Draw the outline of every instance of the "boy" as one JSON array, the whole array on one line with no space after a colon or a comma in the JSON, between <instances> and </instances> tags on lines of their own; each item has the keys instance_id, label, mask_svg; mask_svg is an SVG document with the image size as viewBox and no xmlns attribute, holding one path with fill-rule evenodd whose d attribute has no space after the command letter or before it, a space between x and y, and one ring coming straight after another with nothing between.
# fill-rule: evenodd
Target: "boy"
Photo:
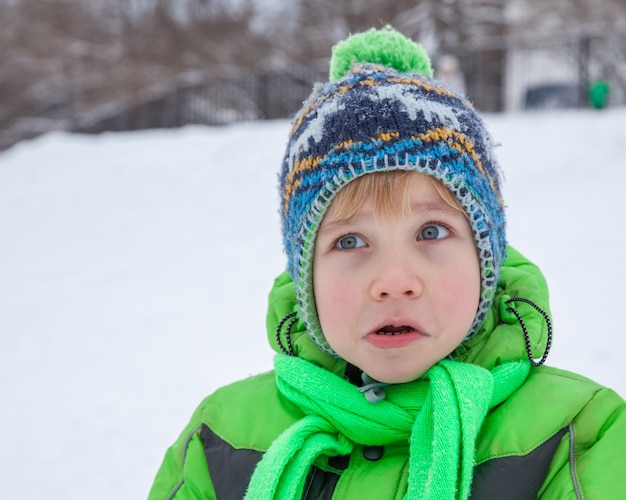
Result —
<instances>
[{"instance_id":1,"label":"boy","mask_svg":"<svg viewBox=\"0 0 626 500\"><path fill-rule=\"evenodd\" d=\"M286 498L433 499L626 498L626 486L621 478L626 440L626 403L615 393L577 375L542 366L552 342L546 283L538 269L506 244L503 203L500 193L500 172L492 153L493 144L485 126L466 99L431 78L430 62L420 47L391 29L355 34L333 49L330 83L316 88L294 120L280 178L281 210L288 271L277 278L269 299L268 330L271 344L277 352L275 370L219 389L202 403L177 442L167 452L149 499L257 499Z\"/></svg>"}]
</instances>

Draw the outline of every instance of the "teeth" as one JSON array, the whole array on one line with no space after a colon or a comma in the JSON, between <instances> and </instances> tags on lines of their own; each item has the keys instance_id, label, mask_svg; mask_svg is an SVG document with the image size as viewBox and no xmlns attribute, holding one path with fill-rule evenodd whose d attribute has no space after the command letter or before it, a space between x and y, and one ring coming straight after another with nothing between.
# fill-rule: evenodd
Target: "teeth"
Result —
<instances>
[{"instance_id":1,"label":"teeth","mask_svg":"<svg viewBox=\"0 0 626 500\"><path fill-rule=\"evenodd\" d=\"M408 326L398 327L394 327L390 326L382 329L375 333L382 335L393 336L411 332L414 331L414 328Z\"/></svg>"}]
</instances>

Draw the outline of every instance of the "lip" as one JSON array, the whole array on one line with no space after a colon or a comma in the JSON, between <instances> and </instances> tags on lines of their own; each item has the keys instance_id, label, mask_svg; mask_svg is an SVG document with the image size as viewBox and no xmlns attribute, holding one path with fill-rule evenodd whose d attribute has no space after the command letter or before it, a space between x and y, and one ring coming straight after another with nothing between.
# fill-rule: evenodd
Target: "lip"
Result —
<instances>
[{"instance_id":1,"label":"lip","mask_svg":"<svg viewBox=\"0 0 626 500\"><path fill-rule=\"evenodd\" d=\"M415 324L412 320L400 318L388 319L380 323L365 336L365 339L377 348L386 349L402 348L418 340L427 336L418 325ZM379 331L390 327L394 327L389 330L398 330L397 334L380 334ZM411 330L400 334L401 327L407 327Z\"/></svg>"}]
</instances>

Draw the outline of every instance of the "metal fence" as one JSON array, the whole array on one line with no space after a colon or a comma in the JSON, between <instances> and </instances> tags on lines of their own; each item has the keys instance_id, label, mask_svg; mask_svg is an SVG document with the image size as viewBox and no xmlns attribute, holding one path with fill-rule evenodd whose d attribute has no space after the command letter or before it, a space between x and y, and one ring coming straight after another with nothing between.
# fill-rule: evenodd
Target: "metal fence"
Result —
<instances>
[{"instance_id":1,"label":"metal fence","mask_svg":"<svg viewBox=\"0 0 626 500\"><path fill-rule=\"evenodd\" d=\"M449 47L445 50L459 60L465 82L465 91L478 110L492 112L590 106L590 90L599 89L595 102L600 102L605 91L603 106L626 106L626 33L539 41L507 41L481 48ZM86 109L80 103L70 102L56 110L54 117L36 113L15 118L16 127L4 126L0 138L0 150L22 139L45 133L50 123L56 129L87 133L175 127L191 124L217 125L243 121L292 117L310 92L314 82L326 80L326 74L311 72L285 72L227 78L207 76L199 85L184 84L157 95L144 96L139 101L136 93L131 101L116 100L114 107L92 108L81 114L74 113L78 109ZM67 116L59 116L59 109L67 110Z\"/></svg>"},{"instance_id":2,"label":"metal fence","mask_svg":"<svg viewBox=\"0 0 626 500\"><path fill-rule=\"evenodd\" d=\"M314 73L267 73L258 75L226 78L222 77L208 78L201 84L180 86L171 91L130 106L122 111L105 116L94 114L87 118L77 118L70 129L77 132L96 133L113 130L131 130L162 127L177 127L189 124L219 125L243 121L285 118L291 116L298 110L309 93L315 81L323 77Z\"/></svg>"},{"instance_id":3,"label":"metal fence","mask_svg":"<svg viewBox=\"0 0 626 500\"><path fill-rule=\"evenodd\" d=\"M582 36L575 38L538 41L511 41L479 49L447 50L459 59L466 83L466 92L479 110L492 112L557 108L582 108L591 106L590 91L599 83L608 84L608 92L601 106L615 106L626 105L626 34L606 36ZM326 74L300 72L296 73L270 73L232 78L210 78L200 85L179 87L168 93L137 104L111 116L92 116L91 121L74 121L73 130L84 132L182 126L186 124L206 124L213 125L252 120L292 117L310 92L314 82L326 79Z\"/></svg>"}]
</instances>

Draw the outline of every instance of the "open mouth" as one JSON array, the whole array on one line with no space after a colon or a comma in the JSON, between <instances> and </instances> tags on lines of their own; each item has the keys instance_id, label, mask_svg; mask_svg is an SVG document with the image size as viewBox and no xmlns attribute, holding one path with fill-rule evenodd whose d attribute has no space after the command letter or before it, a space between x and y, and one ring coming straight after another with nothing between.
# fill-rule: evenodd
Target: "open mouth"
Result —
<instances>
[{"instance_id":1,"label":"open mouth","mask_svg":"<svg viewBox=\"0 0 626 500\"><path fill-rule=\"evenodd\" d=\"M366 336L366 340L372 344L375 348L384 350L391 349L400 349L408 346L427 336L417 328L400 322L400 319L397 324L390 323L386 325L378 326L370 334Z\"/></svg>"},{"instance_id":2,"label":"open mouth","mask_svg":"<svg viewBox=\"0 0 626 500\"><path fill-rule=\"evenodd\" d=\"M388 325L383 327L375 332L378 335L383 335L392 336L405 334L415 332L415 328L406 325L398 326Z\"/></svg>"}]
</instances>

